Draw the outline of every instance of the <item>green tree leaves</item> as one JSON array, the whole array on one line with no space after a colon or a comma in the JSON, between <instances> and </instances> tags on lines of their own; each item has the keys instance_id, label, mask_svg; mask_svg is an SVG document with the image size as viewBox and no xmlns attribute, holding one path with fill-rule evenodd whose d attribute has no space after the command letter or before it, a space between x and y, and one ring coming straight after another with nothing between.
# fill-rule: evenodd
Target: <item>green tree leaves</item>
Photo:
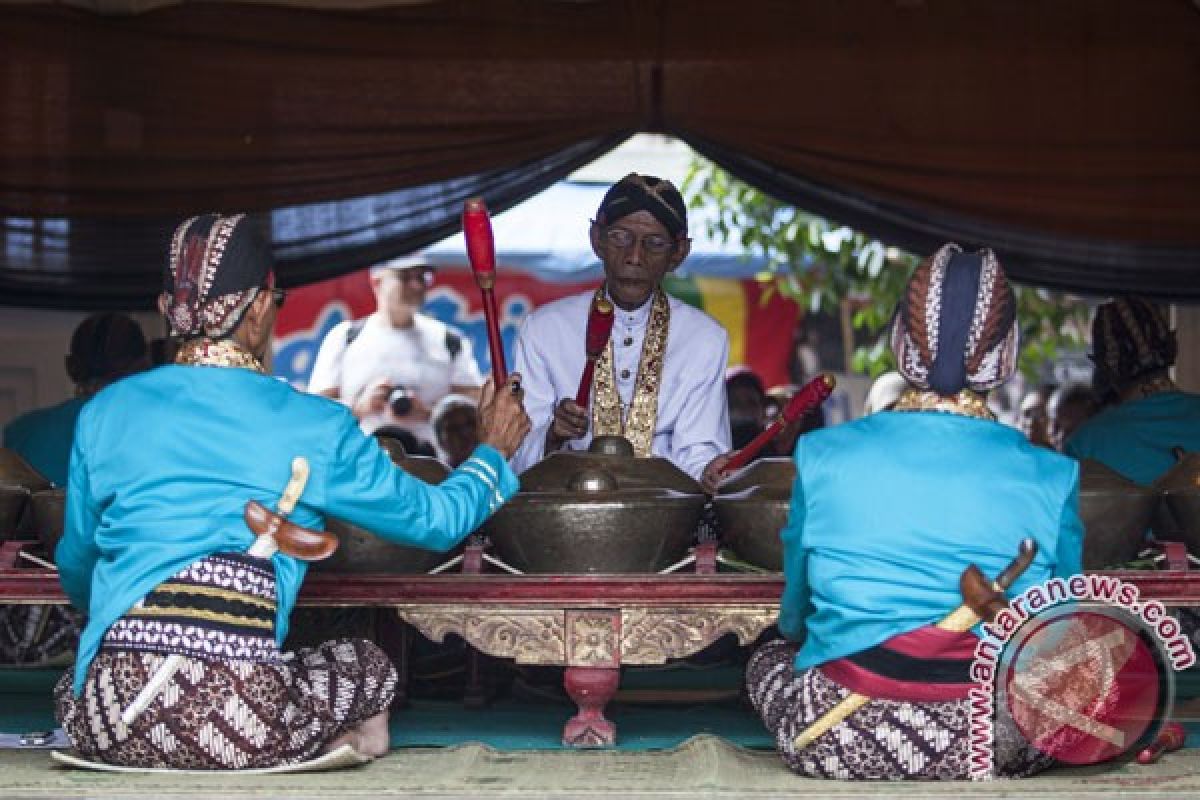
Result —
<instances>
[{"instance_id":1,"label":"green tree leaves","mask_svg":"<svg viewBox=\"0 0 1200 800\"><path fill-rule=\"evenodd\" d=\"M690 207L715 210L715 217L708 222L708 234L725 242L738 243L768 260L768 270L755 276L812 313L847 314L854 331L864 334L869 343L856 347L850 361L851 369L874 377L893 366L886 328L918 257L849 228L785 204L734 177L708 160L696 157L682 188ZM1063 352L1082 348L1088 320L1088 306L1077 298L1033 287L1015 286L1023 335L1020 368L1029 379L1038 380L1047 364Z\"/></svg>"}]
</instances>

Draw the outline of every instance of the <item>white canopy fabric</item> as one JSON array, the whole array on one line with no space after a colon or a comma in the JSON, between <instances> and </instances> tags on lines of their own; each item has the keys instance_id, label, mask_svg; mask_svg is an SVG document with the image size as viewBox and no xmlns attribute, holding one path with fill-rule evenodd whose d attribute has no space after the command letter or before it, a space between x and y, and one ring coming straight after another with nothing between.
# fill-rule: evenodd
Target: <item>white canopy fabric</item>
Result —
<instances>
[{"instance_id":1,"label":"white canopy fabric","mask_svg":"<svg viewBox=\"0 0 1200 800\"><path fill-rule=\"evenodd\" d=\"M609 184L564 181L507 211L495 215L492 220L498 263L532 274L543 281L581 281L598 277L603 269L589 245L589 225ZM708 235L705 224L713 215L706 210L690 210L689 215L689 233L692 240L691 254L677 272L681 276L694 275L712 277L747 278L767 268L766 260L735 243L721 243ZM467 268L466 245L462 233L440 241L423 253L430 262L440 267Z\"/></svg>"}]
</instances>

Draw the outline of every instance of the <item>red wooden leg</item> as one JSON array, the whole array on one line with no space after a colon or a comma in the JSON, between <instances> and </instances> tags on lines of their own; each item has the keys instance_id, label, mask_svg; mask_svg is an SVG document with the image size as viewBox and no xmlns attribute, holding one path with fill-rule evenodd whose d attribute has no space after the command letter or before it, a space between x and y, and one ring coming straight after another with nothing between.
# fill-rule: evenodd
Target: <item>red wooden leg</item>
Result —
<instances>
[{"instance_id":1,"label":"red wooden leg","mask_svg":"<svg viewBox=\"0 0 1200 800\"><path fill-rule=\"evenodd\" d=\"M480 710L486 705L487 695L484 678L485 655L468 644L466 648L466 683L463 702L466 709L473 710ZM466 541L462 570L464 574L482 574L484 569L483 554L490 543L486 537L478 533L470 535Z\"/></svg>"},{"instance_id":2,"label":"red wooden leg","mask_svg":"<svg viewBox=\"0 0 1200 800\"><path fill-rule=\"evenodd\" d=\"M615 745L616 735L615 725L604 716L604 708L615 694L619 681L619 668L589 667L572 666L567 668L564 675L564 689L579 707L579 712L565 724L563 734L563 745L577 747L610 747Z\"/></svg>"}]
</instances>

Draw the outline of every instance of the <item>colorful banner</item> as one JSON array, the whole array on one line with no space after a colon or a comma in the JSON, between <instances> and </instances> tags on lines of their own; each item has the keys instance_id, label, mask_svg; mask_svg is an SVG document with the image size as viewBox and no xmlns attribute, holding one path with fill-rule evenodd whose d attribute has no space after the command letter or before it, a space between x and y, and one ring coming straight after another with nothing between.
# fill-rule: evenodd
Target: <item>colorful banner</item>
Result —
<instances>
[{"instance_id":1,"label":"colorful banner","mask_svg":"<svg viewBox=\"0 0 1200 800\"><path fill-rule=\"evenodd\" d=\"M751 280L669 276L663 287L672 295L709 313L726 328L730 337L730 365L747 365L761 376L767 387L788 383L788 361L799 313L796 304L774 293L763 301L763 285ZM376 309L366 270L290 291L277 322L273 359L274 373L300 388L305 388L321 341L339 321L370 315ZM462 330L470 339L483 375L491 370L481 298L470 271L439 269L435 285L429 290L425 312ZM568 295L593 288L596 282L576 283L544 282L523 273L500 271L495 289L505 352L511 366L514 343L521 320L536 307Z\"/></svg>"}]
</instances>

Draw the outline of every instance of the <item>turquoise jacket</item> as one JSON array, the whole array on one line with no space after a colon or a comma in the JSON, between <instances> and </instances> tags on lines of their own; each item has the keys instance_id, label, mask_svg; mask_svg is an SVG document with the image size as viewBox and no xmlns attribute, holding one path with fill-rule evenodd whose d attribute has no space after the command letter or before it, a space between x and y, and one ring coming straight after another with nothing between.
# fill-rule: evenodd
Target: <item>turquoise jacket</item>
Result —
<instances>
[{"instance_id":1,"label":"turquoise jacket","mask_svg":"<svg viewBox=\"0 0 1200 800\"><path fill-rule=\"evenodd\" d=\"M323 528L325 514L341 518L397 543L442 551L454 546L518 490L518 481L500 453L483 445L441 485L431 487L397 468L373 439L363 434L348 409L331 400L298 392L283 382L245 369L203 366L166 366L122 380L94 396L80 415L71 460L64 536L56 550L61 582L72 603L89 614L78 652L74 684L77 693L107 628L150 590L195 560L217 552L247 550L254 537L243 521L244 505L252 498L273 509L290 477L292 458L304 456L312 473L291 520L309 528ZM277 634L281 643L307 565L284 554L275 554L278 601Z\"/></svg>"},{"instance_id":2,"label":"turquoise jacket","mask_svg":"<svg viewBox=\"0 0 1200 800\"><path fill-rule=\"evenodd\" d=\"M4 428L2 446L15 451L40 473L57 486L65 487L67 483L68 467L74 432L78 416L88 398L73 398L57 405L32 411L17 418Z\"/></svg>"},{"instance_id":3,"label":"turquoise jacket","mask_svg":"<svg viewBox=\"0 0 1200 800\"><path fill-rule=\"evenodd\" d=\"M1172 448L1181 447L1188 452L1200 452L1200 395L1181 392L1164 392L1108 408L1079 427L1063 448L1067 454L1078 459L1089 458L1103 463L1138 484L1150 485L1177 462Z\"/></svg>"},{"instance_id":4,"label":"turquoise jacket","mask_svg":"<svg viewBox=\"0 0 1200 800\"><path fill-rule=\"evenodd\" d=\"M972 563L992 578L1015 557L1022 539L1032 537L1039 547L1035 561L1009 595L1052 577L1081 572L1082 527L1078 514L1078 464L1068 458L1030 444L1018 431L998 423L945 412L884 412L800 437L794 456L797 469L788 523L783 532L786 583L778 624L785 637L804 642L795 659L796 669L805 669L870 648L898 634L938 621L962 604L958 577Z\"/></svg>"}]
</instances>

